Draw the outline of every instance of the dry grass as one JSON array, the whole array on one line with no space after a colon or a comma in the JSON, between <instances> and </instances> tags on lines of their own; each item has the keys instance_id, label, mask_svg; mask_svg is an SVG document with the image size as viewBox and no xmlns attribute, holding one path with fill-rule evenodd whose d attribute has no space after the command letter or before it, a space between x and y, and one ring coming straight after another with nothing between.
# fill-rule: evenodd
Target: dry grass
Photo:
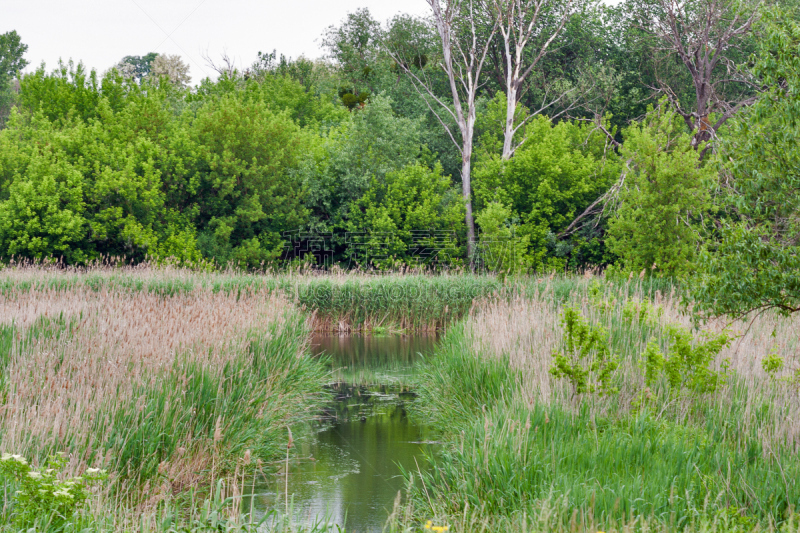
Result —
<instances>
[{"instance_id":1,"label":"dry grass","mask_svg":"<svg viewBox=\"0 0 800 533\"><path fill-rule=\"evenodd\" d=\"M474 353L490 357L508 357L511 366L523 372L523 389L530 398L547 404L552 400L554 390L557 386L549 372L552 361L552 353L560 345L562 338L559 315L552 302L543 297L531 299L518 296L509 299L494 299L478 303L468 319L468 331L472 338Z\"/></svg>"},{"instance_id":2,"label":"dry grass","mask_svg":"<svg viewBox=\"0 0 800 533\"><path fill-rule=\"evenodd\" d=\"M800 368L800 316L786 318L770 313L735 322L718 320L705 324L695 331L696 339L702 339L705 333L732 332L734 341L718 355L714 365L717 370L727 360L734 377L714 395L702 398L721 418L737 419L743 431L757 430L762 436L767 451L779 445L800 449L800 392L797 385L785 382ZM528 401L546 404L556 402L566 407L575 406L569 387L551 376L549 370L553 363L552 353L562 347L563 335L560 320L560 306L553 297L552 286L545 284L532 296L487 300L476 304L467 321L467 330L472 340L474 353L496 358L507 357L512 367L522 372L522 392ZM605 284L600 295L589 296L590 278L578 283L571 299L592 322L604 326L610 333L610 339L621 358L616 380L622 385L619 396L606 399L595 397L586 399L598 413L607 413L612 410L618 414L630 412L633 400L644 384L639 358L650 338L664 338L666 325L679 324L693 331L692 318L674 292L666 295L657 292L650 303L662 313L648 324L626 321L623 315L624 303L629 300L639 303L650 300L637 290L630 299L614 285ZM772 354L784 359L785 368L773 379L763 371L762 361ZM689 416L690 405L698 399L686 397L676 410L684 419Z\"/></svg>"},{"instance_id":3,"label":"dry grass","mask_svg":"<svg viewBox=\"0 0 800 533\"><path fill-rule=\"evenodd\" d=\"M285 297L266 288L221 292L194 283L194 288L169 295L105 286L96 291L85 283L65 284L64 274L30 270L11 273L0 296L0 325L13 326L15 340L3 374L5 400L0 408L0 451L22 454L40 465L50 453L67 452L70 458L66 473L76 475L90 466L108 468L111 474L109 498L135 505L137 500L149 506L163 498L233 472L242 456L250 457L250 447L267 454L284 438L285 426L309 417L315 387L322 384L323 369L306 356L309 330L304 318Z\"/></svg>"},{"instance_id":4,"label":"dry grass","mask_svg":"<svg viewBox=\"0 0 800 533\"><path fill-rule=\"evenodd\" d=\"M35 440L39 445L59 447L72 438L85 438L97 422L97 416L111 404L129 402L135 390L163 379L162 373L171 371L179 355L211 372L239 355L248 341L247 334L254 330L268 331L270 324L283 322L282 309L288 304L284 299L269 293L252 294L240 299L234 295L216 294L201 290L168 298L146 293L98 292L78 288L70 291L35 290L0 299L0 324L18 324L23 330L40 317L61 319L73 325L55 338L46 338L13 354L6 372L8 383L8 400L0 411L0 420L5 428L0 445L5 450L26 450L28 441Z\"/></svg>"}]
</instances>

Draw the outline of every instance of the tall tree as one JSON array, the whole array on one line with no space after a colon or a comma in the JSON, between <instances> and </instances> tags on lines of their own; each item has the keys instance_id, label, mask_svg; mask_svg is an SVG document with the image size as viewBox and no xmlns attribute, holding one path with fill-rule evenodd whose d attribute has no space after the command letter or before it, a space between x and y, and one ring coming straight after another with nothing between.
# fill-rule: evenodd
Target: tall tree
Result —
<instances>
[{"instance_id":1,"label":"tall tree","mask_svg":"<svg viewBox=\"0 0 800 533\"><path fill-rule=\"evenodd\" d=\"M509 160L520 143L514 144L514 137L527 120L517 120L517 104L522 94L523 85L561 33L573 12L574 0L492 0L491 10L503 44L504 78L507 104L502 159ZM559 91L550 98L546 98L540 109L534 111L529 116L537 114L566 97L569 91ZM534 50L529 53L528 47Z\"/></svg>"},{"instance_id":2,"label":"tall tree","mask_svg":"<svg viewBox=\"0 0 800 533\"><path fill-rule=\"evenodd\" d=\"M132 79L140 83L150 74L152 63L159 54L152 52L142 56L125 56L115 67L124 78L128 79Z\"/></svg>"},{"instance_id":3,"label":"tall tree","mask_svg":"<svg viewBox=\"0 0 800 533\"><path fill-rule=\"evenodd\" d=\"M28 65L28 61L23 58L28 48L26 44L22 43L20 37L14 30L0 35L0 127L2 127L8 114L10 106L13 100L13 87L12 83L17 73Z\"/></svg>"},{"instance_id":4,"label":"tall tree","mask_svg":"<svg viewBox=\"0 0 800 533\"><path fill-rule=\"evenodd\" d=\"M655 85L654 89L667 96L692 133L692 146L697 148L715 137L719 129L732 117L744 107L752 104L756 98L757 83L746 66L748 37L759 14L762 0L630 0L631 9L636 12L639 26L649 40ZM693 102L680 101L687 73L694 94ZM683 68L675 72L676 59Z\"/></svg>"},{"instance_id":5,"label":"tall tree","mask_svg":"<svg viewBox=\"0 0 800 533\"><path fill-rule=\"evenodd\" d=\"M381 30L380 23L375 20L367 8L363 8L349 14L339 27L331 26L326 30L322 40L323 45L328 51L328 58L335 61L348 86L343 88L352 91L348 94L356 95L375 93L375 69L378 59Z\"/></svg>"},{"instance_id":6,"label":"tall tree","mask_svg":"<svg viewBox=\"0 0 800 533\"><path fill-rule=\"evenodd\" d=\"M24 54L27 52L28 46L21 42L21 37L13 30L0 35L0 80L7 80L16 75L16 73L26 67L29 63L24 58Z\"/></svg>"},{"instance_id":7,"label":"tall tree","mask_svg":"<svg viewBox=\"0 0 800 533\"><path fill-rule=\"evenodd\" d=\"M734 121L730 143L725 143L732 165L728 203L730 219L719 223L720 239L700 263L701 276L695 289L696 309L712 316L728 315L737 316L776 308L782 314L800 313L800 70L798 66L798 51L800 47L800 23L786 12L774 12L767 16L766 34L753 71L769 88L748 111Z\"/></svg>"},{"instance_id":8,"label":"tall tree","mask_svg":"<svg viewBox=\"0 0 800 533\"><path fill-rule=\"evenodd\" d=\"M188 86L191 81L191 77L189 74L189 65L184 62L179 55L159 55L152 61L150 76L157 80L163 77L167 79L172 84L180 88L184 88Z\"/></svg>"},{"instance_id":9,"label":"tall tree","mask_svg":"<svg viewBox=\"0 0 800 533\"><path fill-rule=\"evenodd\" d=\"M402 70L409 76L418 92L438 119L461 154L461 178L462 192L465 202L465 221L467 229L467 250L470 266L474 266L475 252L475 231L472 207L471 172L475 125L477 115L476 102L479 91L484 83L481 79L490 44L497 30L497 22L493 23L487 37L480 35L479 20L484 6L475 0L427 0L432 12L433 22L441 44L438 65L446 76L451 101L436 91L435 82L429 75L419 56L409 57L407 47L389 47L388 51ZM455 122L456 132L449 118ZM438 107L445 115L436 111Z\"/></svg>"}]
</instances>

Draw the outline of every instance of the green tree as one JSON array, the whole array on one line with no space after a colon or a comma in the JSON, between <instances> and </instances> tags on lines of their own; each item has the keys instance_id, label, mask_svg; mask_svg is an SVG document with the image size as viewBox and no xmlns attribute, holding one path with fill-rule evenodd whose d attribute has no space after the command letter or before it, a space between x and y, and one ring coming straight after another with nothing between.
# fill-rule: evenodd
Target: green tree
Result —
<instances>
[{"instance_id":1,"label":"green tree","mask_svg":"<svg viewBox=\"0 0 800 533\"><path fill-rule=\"evenodd\" d=\"M24 75L20 81L20 104L31 112L41 111L50 121L68 120L72 115L84 120L97 117L97 110L101 95L101 77L93 70L88 72L82 63L74 64L71 60L67 63L59 62L58 69L48 74L43 64L35 72Z\"/></svg>"},{"instance_id":2,"label":"green tree","mask_svg":"<svg viewBox=\"0 0 800 533\"><path fill-rule=\"evenodd\" d=\"M6 81L14 76L28 65L28 61L24 59L24 55L27 51L28 45L21 42L21 37L13 30L0 35L0 81Z\"/></svg>"},{"instance_id":3,"label":"green tree","mask_svg":"<svg viewBox=\"0 0 800 533\"><path fill-rule=\"evenodd\" d=\"M0 208L0 252L4 257L17 256L40 259L52 256L62 256L70 262L87 259L81 249L88 225L85 216L85 205L83 197L84 177L63 157L64 153L53 145L37 145L32 143L25 146L11 146L7 135L1 135L0 140L0 171L3 175ZM12 119L11 132L16 133Z\"/></svg>"},{"instance_id":4,"label":"green tree","mask_svg":"<svg viewBox=\"0 0 800 533\"><path fill-rule=\"evenodd\" d=\"M249 71L244 76L253 76L259 79L274 77L280 77L292 79L298 83L308 92L313 92L319 82L324 69L319 68L321 63L302 56L296 59L288 58L283 54L277 55L277 50L270 53L258 52L258 58L254 63Z\"/></svg>"},{"instance_id":5,"label":"green tree","mask_svg":"<svg viewBox=\"0 0 800 533\"><path fill-rule=\"evenodd\" d=\"M306 224L308 214L304 204L306 192L300 176L296 171L301 157L307 150L308 139L286 113L273 112L264 102L250 101L234 94L206 103L191 120L189 142L196 145L197 155L189 162L194 168L190 173L197 186L196 201L198 212L197 220L201 249L206 256L215 258L222 263L233 260L251 267L275 259L282 251L282 232L296 229Z\"/></svg>"},{"instance_id":6,"label":"green tree","mask_svg":"<svg viewBox=\"0 0 800 533\"><path fill-rule=\"evenodd\" d=\"M350 94L357 98L361 95L368 95L375 92L375 70L377 66L380 47L381 31L380 25L372 16L367 8L362 8L353 13L349 13L344 21L338 27L330 26L326 31L322 39L322 44L328 51L328 56L335 61L342 76L343 89L350 92L344 92L339 96Z\"/></svg>"},{"instance_id":7,"label":"green tree","mask_svg":"<svg viewBox=\"0 0 800 533\"><path fill-rule=\"evenodd\" d=\"M691 143L691 136L677 114L662 100L662 105L650 113L646 121L628 128L625 133L626 140L621 151L622 157L628 161L629 169L619 196L619 206L609 223L607 243L610 250L619 256L625 268L636 271L657 268L662 275L682 275L693 271L700 244L698 220L712 208L710 193L717 180L717 174L712 162L701 166Z\"/></svg>"},{"instance_id":8,"label":"green tree","mask_svg":"<svg viewBox=\"0 0 800 533\"><path fill-rule=\"evenodd\" d=\"M754 106L734 124L734 139L724 147L732 163L733 180L727 201L730 218L721 222L720 238L701 259L699 280L694 291L698 310L710 315L742 315L753 311L774 308L785 314L800 312L800 173L800 65L797 52L800 47L800 23L787 12L775 11L767 15L763 40L755 64L754 72L770 90L763 92Z\"/></svg>"},{"instance_id":9,"label":"green tree","mask_svg":"<svg viewBox=\"0 0 800 533\"><path fill-rule=\"evenodd\" d=\"M563 121L555 125L546 117L538 116L529 121L524 135L527 139L510 160L503 160L503 126L505 119L505 95L499 93L489 105L479 124L483 131L478 163L475 170L475 203L480 211L493 202L498 202L510 208L513 216L519 221L519 236L527 236L530 247L529 254L535 268L554 267L560 268L566 265L567 257L582 242L560 243L554 238L579 214L607 189L619 175L620 164L613 152L605 153L605 136L591 130L590 126ZM518 106L518 112L525 113L524 107Z\"/></svg>"},{"instance_id":10,"label":"green tree","mask_svg":"<svg viewBox=\"0 0 800 533\"><path fill-rule=\"evenodd\" d=\"M238 76L232 77L222 76L215 82L207 78L202 81L194 94L187 95L186 100L194 105L219 99L227 95L235 94L247 101L263 103L275 112L286 112L300 127L310 127L324 131L348 119L348 114L345 109L333 103L330 98L317 95L313 86L309 88L289 74L282 74L275 72L261 72L254 76L246 77Z\"/></svg>"},{"instance_id":11,"label":"green tree","mask_svg":"<svg viewBox=\"0 0 800 533\"><path fill-rule=\"evenodd\" d=\"M352 251L352 256L360 265L386 268L400 265L455 266L462 264L464 231L463 220L463 202L447 176L443 176L441 166L437 165L432 169L415 162L397 171L389 171L383 180L373 179L370 187L362 197L351 204L351 211L347 226L348 230L362 236Z\"/></svg>"},{"instance_id":12,"label":"green tree","mask_svg":"<svg viewBox=\"0 0 800 533\"><path fill-rule=\"evenodd\" d=\"M0 35L0 128L3 127L10 111L10 107L14 99L14 88L12 84L19 71L23 69L28 65L28 61L24 59L24 55L28 49L27 45L21 42L21 38L14 30Z\"/></svg>"},{"instance_id":13,"label":"green tree","mask_svg":"<svg viewBox=\"0 0 800 533\"><path fill-rule=\"evenodd\" d=\"M159 54L152 52L142 56L125 56L115 67L123 77L132 79L138 83L142 83L149 75L151 71L151 67L153 62Z\"/></svg>"},{"instance_id":14,"label":"green tree","mask_svg":"<svg viewBox=\"0 0 800 533\"><path fill-rule=\"evenodd\" d=\"M476 222L480 229L478 252L480 257L479 266L490 272L518 274L527 271L531 266L532 261L529 252L530 235L521 235L518 220L514 218L511 209L498 202L492 201L476 215Z\"/></svg>"},{"instance_id":15,"label":"green tree","mask_svg":"<svg viewBox=\"0 0 800 533\"><path fill-rule=\"evenodd\" d=\"M87 88L82 77L64 79L59 72L52 76L40 73L26 80L22 95L36 111L23 110L14 115L9 128L0 134L0 199L4 215L3 238L0 254L4 257L14 254L36 257L63 255L69 262L80 262L110 255L141 261L146 255L194 260L199 257L192 220L195 205L190 201L193 185L184 169L197 158L170 109L170 88L130 86L115 72ZM36 100L37 94L55 98ZM63 116L58 112L67 109Z\"/></svg>"},{"instance_id":16,"label":"green tree","mask_svg":"<svg viewBox=\"0 0 800 533\"><path fill-rule=\"evenodd\" d=\"M312 223L315 229L328 232L344 228L346 220L350 213L350 204L362 197L375 181L380 185L384 184L387 173L399 170L421 158L420 122L395 115L389 98L378 96L363 109L355 113L323 137L319 138L314 156L305 162L304 174L308 195L308 206L312 212Z\"/></svg>"}]
</instances>

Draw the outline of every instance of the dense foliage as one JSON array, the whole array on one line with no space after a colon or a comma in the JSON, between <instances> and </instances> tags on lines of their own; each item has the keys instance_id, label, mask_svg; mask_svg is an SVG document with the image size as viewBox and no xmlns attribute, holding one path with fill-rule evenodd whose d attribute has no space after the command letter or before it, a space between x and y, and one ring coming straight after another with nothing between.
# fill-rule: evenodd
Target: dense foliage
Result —
<instances>
[{"instance_id":1,"label":"dense foliage","mask_svg":"<svg viewBox=\"0 0 800 533\"><path fill-rule=\"evenodd\" d=\"M545 56L537 58L536 47L523 49L519 61L536 67L513 88L519 102L509 118L503 44L486 19L453 30L457 42L463 30L490 43L483 77L472 104L476 112L472 147L459 140L450 83L440 67L444 49L432 21L401 14L382 25L364 8L327 29L321 41L329 55L317 61L265 53L249 69L219 68L220 78L188 86L187 67L175 56L127 56L103 75L70 62L24 74L26 47L14 31L0 36L0 116L0 194L0 258L59 259L75 265L114 255L136 263L148 257L191 264L203 261L255 268L299 259L319 265L382 269L415 266L438 269L477 268L504 273L605 267L679 278L704 273L700 308L715 314L778 306L788 312L797 310L797 245L796 158L797 13L792 4L779 14L747 3L684 0L683 25L748 20L718 49L691 41L712 68L710 84L724 64L735 65L736 80L723 81L712 100L700 94L704 80L677 45L685 26L669 26L670 7L661 0L628 0L615 7L578 1ZM478 227L476 255L468 257L469 220L471 207ZM559 25L557 11L548 11L537 25ZM471 174L471 185L462 191L462 177ZM727 39L716 26L707 31Z\"/></svg>"},{"instance_id":2,"label":"dense foliage","mask_svg":"<svg viewBox=\"0 0 800 533\"><path fill-rule=\"evenodd\" d=\"M740 314L756 309L778 308L782 313L800 312L800 164L800 60L797 52L800 48L800 24L783 13L775 13L770 19L769 30L762 44L755 70L771 87L735 125L736 137L726 148L732 163L732 183L726 194L729 212L720 231L720 242L701 262L701 280L696 294L705 309L718 314Z\"/></svg>"}]
</instances>

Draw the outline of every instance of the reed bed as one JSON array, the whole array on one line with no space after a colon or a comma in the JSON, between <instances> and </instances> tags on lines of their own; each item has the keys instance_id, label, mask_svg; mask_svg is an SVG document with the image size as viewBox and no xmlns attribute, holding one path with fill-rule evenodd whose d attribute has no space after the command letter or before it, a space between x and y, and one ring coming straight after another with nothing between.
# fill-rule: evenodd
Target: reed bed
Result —
<instances>
[{"instance_id":1,"label":"reed bed","mask_svg":"<svg viewBox=\"0 0 800 533\"><path fill-rule=\"evenodd\" d=\"M718 321L695 327L689 310L669 286L650 289L637 282L619 283L593 278L531 282L514 296L478 302L463 325L449 329L437 356L418 369L418 415L432 422L451 443L443 452L430 458L432 474L423 476L422 488L412 488L412 500L394 526L402 529L422 517L435 517L441 522L456 524L468 518L475 523L463 531L559 531L563 530L646 531L748 531L754 528L796 530L797 521L793 514L800 505L800 384L792 380L800 364L800 319L761 315L748 322ZM651 338L666 350L669 324L691 330L699 343L706 332L732 331L736 338L710 364L714 371L729 365L727 380L711 393L670 392L663 379L646 388L641 356ZM560 317L565 306L576 306L589 321L608 330L608 345L621 361L612 378L619 394L574 394L571 385L552 376L553 352L565 346ZM770 377L761 366L766 357L782 358L786 367Z\"/></svg>"},{"instance_id":2,"label":"reed bed","mask_svg":"<svg viewBox=\"0 0 800 533\"><path fill-rule=\"evenodd\" d=\"M24 455L39 470L53 453L64 453L68 459L61 476L66 479L100 467L111 474L79 523L91 530L161 530L163 524L201 524L208 516L225 517L225 531L248 523L237 515L245 487L252 475L269 472L272 462L285 455L289 428L313 418L325 400L324 385L334 381L328 356L309 357L309 341L312 331L354 332L429 331L440 329L466 315L476 298L489 298L503 290L495 278L474 276L267 274L236 272L198 272L177 268L95 266L81 270L42 265L9 267L0 271L0 385L4 399L0 411L0 452ZM4 480L3 521L13 516L14 481ZM376 381L388 367L363 372L352 367L361 382ZM219 511L202 510L213 502Z\"/></svg>"},{"instance_id":3,"label":"reed bed","mask_svg":"<svg viewBox=\"0 0 800 533\"><path fill-rule=\"evenodd\" d=\"M306 317L284 295L265 286L239 286L236 291L220 291L191 279L176 291L132 290L122 282L95 284L90 279L50 272L24 271L7 275L0 300L0 343L3 347L2 392L4 400L0 412L0 451L22 455L40 468L49 456L63 452L68 459L62 475L73 477L93 468L104 468L111 475L98 496L95 513L113 516L121 525L130 517L155 516L182 494L213 485L216 480L227 480L230 494L241 473L264 467L284 453L290 427L310 419L322 403L322 386L329 380L324 362L308 355L309 324ZM140 281L161 287L178 285L179 276L165 280L147 272ZM14 514L8 496L15 489L6 482L2 516ZM124 280L133 280L133 273L126 273ZM101 273L107 281L113 274Z\"/></svg>"},{"instance_id":4,"label":"reed bed","mask_svg":"<svg viewBox=\"0 0 800 533\"><path fill-rule=\"evenodd\" d=\"M465 275L439 275L433 276L396 274L381 276L351 275L347 276L305 277L296 278L291 290L295 301L305 309L313 313L315 330L348 332L370 330L430 332L440 330L465 316L476 299L486 298L503 290L503 284L493 277Z\"/></svg>"},{"instance_id":5,"label":"reed bed","mask_svg":"<svg viewBox=\"0 0 800 533\"><path fill-rule=\"evenodd\" d=\"M211 292L239 295L256 291L278 291L311 317L310 327L316 331L327 332L401 331L428 332L440 330L465 316L476 299L486 298L504 290L505 284L492 277L484 276L444 274L436 275L390 273L386 274L351 273L336 271L329 273L249 273L237 271L201 272L178 268L142 266L111 268L105 267L58 269L54 267L22 266L0 270L0 294L29 290L61 292L82 288L95 291L110 290L151 293L162 296L172 296L192 292L199 289Z\"/></svg>"}]
</instances>

